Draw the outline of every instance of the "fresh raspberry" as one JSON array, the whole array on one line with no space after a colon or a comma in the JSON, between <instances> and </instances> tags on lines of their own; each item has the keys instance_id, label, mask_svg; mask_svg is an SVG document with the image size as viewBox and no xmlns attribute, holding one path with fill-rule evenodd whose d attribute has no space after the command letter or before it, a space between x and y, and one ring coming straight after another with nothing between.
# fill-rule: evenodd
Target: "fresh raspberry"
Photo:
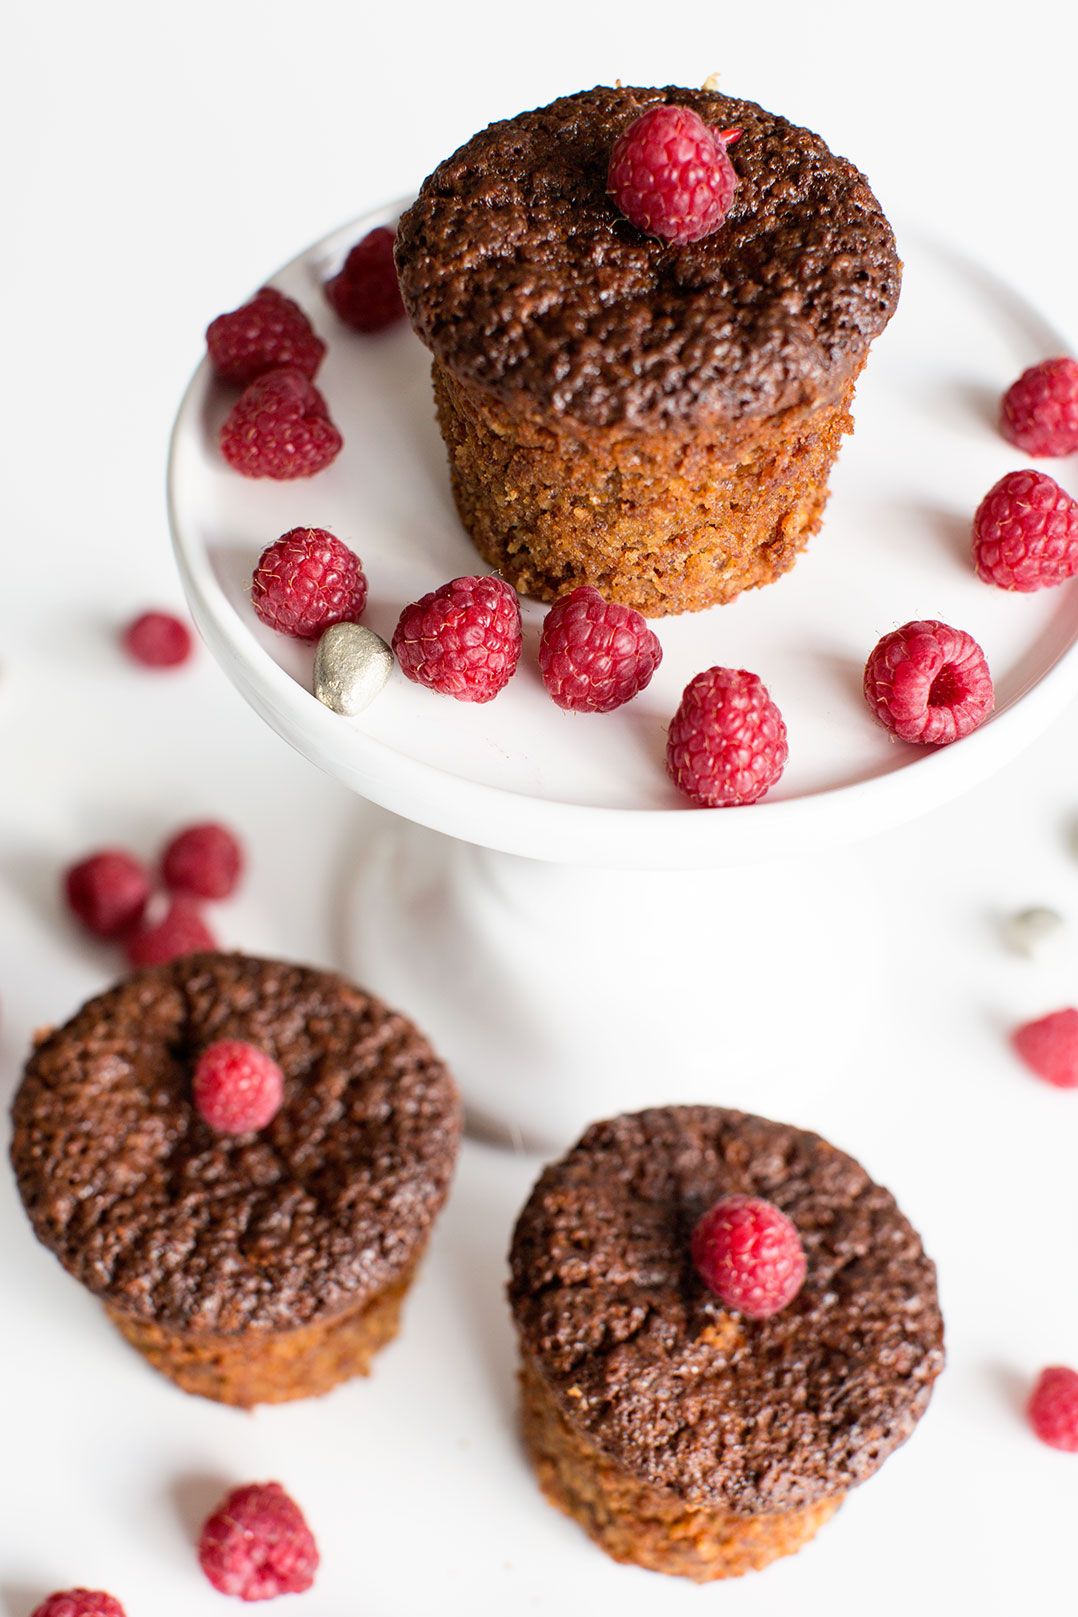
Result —
<instances>
[{"instance_id":1,"label":"fresh raspberry","mask_svg":"<svg viewBox=\"0 0 1078 1617\"><path fill-rule=\"evenodd\" d=\"M1078 1452L1078 1372L1068 1367L1052 1366L1042 1370L1033 1388L1028 1405L1028 1417L1037 1436L1048 1445L1069 1452Z\"/></svg>"},{"instance_id":2,"label":"fresh raspberry","mask_svg":"<svg viewBox=\"0 0 1078 1617\"><path fill-rule=\"evenodd\" d=\"M213 1129L225 1134L242 1134L265 1127L280 1109L283 1096L283 1073L276 1061L258 1047L237 1039L225 1039L208 1046L198 1059L193 1082L194 1103L200 1115Z\"/></svg>"},{"instance_id":3,"label":"fresh raspberry","mask_svg":"<svg viewBox=\"0 0 1078 1617\"><path fill-rule=\"evenodd\" d=\"M581 586L552 606L543 624L539 650L539 667L545 686L558 707L575 712L608 712L624 704L646 687L662 659L661 644L640 613L623 605L605 602L597 588Z\"/></svg>"},{"instance_id":4,"label":"fresh raspberry","mask_svg":"<svg viewBox=\"0 0 1078 1617\"><path fill-rule=\"evenodd\" d=\"M1078 1088L1078 1009L1066 1008L1021 1025L1011 1034L1011 1043L1017 1054L1030 1070L1049 1083L1059 1088Z\"/></svg>"},{"instance_id":5,"label":"fresh raspberry","mask_svg":"<svg viewBox=\"0 0 1078 1617\"><path fill-rule=\"evenodd\" d=\"M679 789L702 807L740 806L757 802L780 777L788 756L786 729L780 713L760 679L749 671L714 667L697 675L686 687L667 736L667 769Z\"/></svg>"},{"instance_id":6,"label":"fresh raspberry","mask_svg":"<svg viewBox=\"0 0 1078 1617\"><path fill-rule=\"evenodd\" d=\"M302 372L292 367L267 372L250 384L233 407L221 430L219 443L226 461L244 476L287 480L314 475L330 464L342 448L342 438L330 418L325 400Z\"/></svg>"},{"instance_id":7,"label":"fresh raspberry","mask_svg":"<svg viewBox=\"0 0 1078 1617\"><path fill-rule=\"evenodd\" d=\"M162 856L162 876L168 888L187 892L204 899L221 900L228 898L237 886L243 867L242 849L234 834L225 827L215 823L191 825L175 835L168 843Z\"/></svg>"},{"instance_id":8,"label":"fresh raspberry","mask_svg":"<svg viewBox=\"0 0 1078 1617\"><path fill-rule=\"evenodd\" d=\"M994 701L992 680L982 649L970 635L935 620L912 621L884 636L869 656L864 673L864 695L880 724L905 741L946 745L970 733L991 713Z\"/></svg>"},{"instance_id":9,"label":"fresh raspberry","mask_svg":"<svg viewBox=\"0 0 1078 1617\"><path fill-rule=\"evenodd\" d=\"M391 644L406 677L428 688L466 702L488 702L502 690L516 669L522 644L520 604L515 590L501 579L492 575L457 577L403 609Z\"/></svg>"},{"instance_id":10,"label":"fresh raspberry","mask_svg":"<svg viewBox=\"0 0 1078 1617\"><path fill-rule=\"evenodd\" d=\"M210 360L218 377L225 381L245 386L268 371L284 367L295 368L313 380L327 347L314 331L306 315L298 304L274 288L264 286L250 301L234 311L219 316L208 327L206 337Z\"/></svg>"},{"instance_id":11,"label":"fresh raspberry","mask_svg":"<svg viewBox=\"0 0 1078 1617\"><path fill-rule=\"evenodd\" d=\"M123 629L122 644L131 659L149 668L168 668L181 665L189 658L192 645L191 634L186 625L174 615L158 611L149 611L138 616Z\"/></svg>"},{"instance_id":12,"label":"fresh raspberry","mask_svg":"<svg viewBox=\"0 0 1078 1617\"><path fill-rule=\"evenodd\" d=\"M125 1617L124 1610L119 1601L106 1592L89 1590L79 1587L64 1591L53 1593L35 1608L30 1617Z\"/></svg>"},{"instance_id":13,"label":"fresh raspberry","mask_svg":"<svg viewBox=\"0 0 1078 1617\"><path fill-rule=\"evenodd\" d=\"M1034 456L1064 456L1078 451L1078 362L1067 356L1045 361L1026 370L1004 395L1001 406L1000 427L1004 438Z\"/></svg>"},{"instance_id":14,"label":"fresh raspberry","mask_svg":"<svg viewBox=\"0 0 1078 1617\"><path fill-rule=\"evenodd\" d=\"M217 943L189 895L181 894L173 898L160 920L144 920L126 940L127 958L132 966L141 967L163 964L188 953L217 950Z\"/></svg>"},{"instance_id":15,"label":"fresh raspberry","mask_svg":"<svg viewBox=\"0 0 1078 1617\"><path fill-rule=\"evenodd\" d=\"M325 295L339 317L347 324L360 332L371 333L387 328L403 318L405 311L399 287L393 256L395 232L385 227L376 227L352 247L340 272L324 284Z\"/></svg>"},{"instance_id":16,"label":"fresh raspberry","mask_svg":"<svg viewBox=\"0 0 1078 1617\"><path fill-rule=\"evenodd\" d=\"M205 1523L200 1537L198 1553L202 1568L215 1590L248 1601L271 1598L281 1594L306 1591L312 1585L319 1560L317 1546L300 1509L277 1482L245 1485L232 1491Z\"/></svg>"},{"instance_id":17,"label":"fresh raspberry","mask_svg":"<svg viewBox=\"0 0 1078 1617\"><path fill-rule=\"evenodd\" d=\"M1028 469L1008 473L993 486L978 507L973 523L973 559L978 576L987 582L1012 591L1029 592L1066 581L1078 573L1078 503L1049 475Z\"/></svg>"},{"instance_id":18,"label":"fresh raspberry","mask_svg":"<svg viewBox=\"0 0 1078 1617\"><path fill-rule=\"evenodd\" d=\"M752 1319L767 1318L785 1308L797 1294L805 1278L806 1260L798 1232L792 1221L773 1204L762 1198L740 1194L721 1198L698 1221L691 1235L692 1259L703 1282L726 1304Z\"/></svg>"},{"instance_id":19,"label":"fresh raspberry","mask_svg":"<svg viewBox=\"0 0 1078 1617\"><path fill-rule=\"evenodd\" d=\"M64 887L69 907L88 930L102 938L116 938L140 921L150 894L150 880L145 868L132 855L122 850L103 850L69 868L64 875Z\"/></svg>"},{"instance_id":20,"label":"fresh raspberry","mask_svg":"<svg viewBox=\"0 0 1078 1617\"><path fill-rule=\"evenodd\" d=\"M327 530L319 528L296 528L285 533L263 551L252 577L252 604L258 619L272 629L299 639L315 640L333 623L358 620L366 601L368 585L360 560L346 545Z\"/></svg>"},{"instance_id":21,"label":"fresh raspberry","mask_svg":"<svg viewBox=\"0 0 1078 1617\"><path fill-rule=\"evenodd\" d=\"M729 211L738 178L725 148L741 131L717 131L706 125L696 112L686 107L662 104L651 108L631 123L613 144L609 165L608 188L621 212L642 232L680 245L696 241L716 231Z\"/></svg>"}]
</instances>

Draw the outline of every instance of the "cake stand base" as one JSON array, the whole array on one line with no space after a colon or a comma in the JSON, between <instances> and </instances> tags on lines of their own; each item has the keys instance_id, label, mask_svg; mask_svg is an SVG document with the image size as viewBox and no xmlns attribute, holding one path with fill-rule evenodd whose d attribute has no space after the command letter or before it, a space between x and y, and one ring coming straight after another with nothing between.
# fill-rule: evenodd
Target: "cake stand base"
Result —
<instances>
[{"instance_id":1,"label":"cake stand base","mask_svg":"<svg viewBox=\"0 0 1078 1617\"><path fill-rule=\"evenodd\" d=\"M363 850L348 910L347 967L364 986L414 1016L458 1077L470 1130L521 1149L560 1151L596 1118L669 1102L712 1102L786 1119L799 1111L805 1050L825 1046L836 1080L854 1056L868 1021L878 1013L883 972L878 949L868 950L872 895L860 850L705 872L600 870L564 866L493 851L382 813Z\"/></svg>"}]
</instances>

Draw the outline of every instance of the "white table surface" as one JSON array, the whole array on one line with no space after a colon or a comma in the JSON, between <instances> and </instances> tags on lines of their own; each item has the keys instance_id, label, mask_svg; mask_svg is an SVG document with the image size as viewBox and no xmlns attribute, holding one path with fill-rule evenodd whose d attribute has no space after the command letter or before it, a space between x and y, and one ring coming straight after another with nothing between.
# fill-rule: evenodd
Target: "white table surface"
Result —
<instances>
[{"instance_id":1,"label":"white table surface","mask_svg":"<svg viewBox=\"0 0 1078 1617\"><path fill-rule=\"evenodd\" d=\"M520 16L506 5L466 3L436 14L335 3L147 6L66 3L19 13L6 40L0 115L7 166L2 411L4 576L0 599L0 1089L13 1092L33 1028L61 1020L115 974L115 956L75 934L57 897L60 870L97 845L125 843L150 858L172 827L209 816L235 824L250 851L244 892L217 912L222 943L332 965L341 947L340 878L369 824L363 805L284 746L242 703L204 651L177 674L141 674L118 655L115 628L147 605L181 606L164 522L163 469L170 422L210 319L332 226L405 191L482 123L599 81L695 83L719 69L723 85L814 127L867 171L886 209L957 245L1006 279L1076 339L1073 81L1078 32L1074 9L1037 0L1021 8L914 2L900 11L776 0L762 13L687 0L679 7L591 11L557 0ZM79 1583L114 1590L132 1617L225 1611L193 1563L192 1531L226 1484L277 1475L303 1503L324 1550L323 1574L296 1611L393 1617L443 1610L679 1612L715 1602L734 1614L937 1611L946 1592L980 1614L1071 1611L1078 1460L1038 1446L1020 1417L1023 1392L1042 1363L1078 1361L1076 1096L1038 1086L1007 1053L1006 1028L1078 997L1078 802L1072 709L1016 763L956 803L876 839L861 854L897 959L890 1016L876 1030L855 1080L831 1082L826 1048L807 1050L796 1121L831 1136L895 1191L939 1263L951 1358L923 1427L801 1556L711 1594L611 1564L537 1496L513 1440L512 1344L501 1299L507 1231L536 1166L471 1144L398 1341L373 1376L319 1403L244 1415L185 1398L143 1367L30 1235L7 1174L0 1176L0 1281L4 1338L0 1614L25 1617L49 1590ZM1030 903L1053 903L1071 924L1059 963L1036 967L1001 946L1000 916ZM1074 459L1057 474L1078 493Z\"/></svg>"}]
</instances>

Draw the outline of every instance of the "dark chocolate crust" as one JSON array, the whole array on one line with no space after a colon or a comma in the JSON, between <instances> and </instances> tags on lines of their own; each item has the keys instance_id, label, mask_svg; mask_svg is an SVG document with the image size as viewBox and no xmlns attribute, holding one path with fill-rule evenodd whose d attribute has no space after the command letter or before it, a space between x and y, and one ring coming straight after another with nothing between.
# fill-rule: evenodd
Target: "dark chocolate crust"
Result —
<instances>
[{"instance_id":1,"label":"dark chocolate crust","mask_svg":"<svg viewBox=\"0 0 1078 1617\"><path fill-rule=\"evenodd\" d=\"M934 1266L894 1201L854 1160L813 1134L733 1111L697 1106L656 1109L595 1124L567 1156L544 1171L521 1215L512 1242L510 1296L525 1358L546 1378L565 1416L611 1461L650 1486L675 1493L686 1501L748 1515L804 1508L864 1481L909 1434L924 1411L944 1359ZM796 1223L807 1254L807 1277L798 1298L771 1319L752 1321L725 1307L701 1282L690 1260L690 1233L697 1219L718 1197L735 1192L766 1196Z\"/></svg>"},{"instance_id":2,"label":"dark chocolate crust","mask_svg":"<svg viewBox=\"0 0 1078 1617\"><path fill-rule=\"evenodd\" d=\"M457 378L583 427L730 426L836 399L895 309L901 274L893 233L863 175L815 135L749 102L709 91L599 87L486 128L433 171L397 228L397 265L405 305L419 337ZM715 129L742 128L729 153L739 179L730 213L713 235L679 247L646 237L622 216L606 190L610 148L621 131L647 107L662 101L693 107Z\"/></svg>"},{"instance_id":3,"label":"dark chocolate crust","mask_svg":"<svg viewBox=\"0 0 1078 1617\"><path fill-rule=\"evenodd\" d=\"M459 1110L455 1087L442 1064L412 1023L332 973L238 955L198 954L139 973L93 1000L35 1049L14 1102L12 1158L21 1194L36 1234L74 1276L112 1307L170 1330L224 1334L299 1327L372 1298L409 1270L446 1195L459 1143ZM200 1050L220 1038L243 1038L272 1054L285 1073L284 1103L276 1118L259 1133L228 1137L205 1125L191 1104L191 1076Z\"/></svg>"}]
</instances>

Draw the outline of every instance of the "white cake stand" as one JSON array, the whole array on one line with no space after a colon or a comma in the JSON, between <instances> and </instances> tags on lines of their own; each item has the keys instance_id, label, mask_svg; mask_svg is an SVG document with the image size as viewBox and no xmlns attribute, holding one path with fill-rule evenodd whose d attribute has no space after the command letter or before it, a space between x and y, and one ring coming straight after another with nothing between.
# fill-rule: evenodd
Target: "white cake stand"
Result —
<instances>
[{"instance_id":1,"label":"white cake stand","mask_svg":"<svg viewBox=\"0 0 1078 1617\"><path fill-rule=\"evenodd\" d=\"M455 515L431 401L426 353L407 329L365 339L337 323L319 289L355 239L398 215L396 206L362 218L301 255L272 280L304 306L331 346L318 380L346 443L338 462L314 479L282 484L247 481L225 467L215 444L232 396L200 366L179 410L169 462L169 508L176 555L193 616L212 651L245 698L295 749L389 814L372 814L354 883L347 971L417 1018L455 1068L474 1127L545 1150L563 1145L594 1117L649 1104L712 1099L788 1116L806 1043L826 1039L838 1072L878 1008L879 958L863 948L873 900L860 839L931 809L982 781L1044 729L1078 682L1078 584L1022 598L980 584L968 560L970 516L989 485L1026 459L1003 442L993 426L999 393L1022 367L1067 346L1021 298L969 261L903 235L906 275L900 310L873 353L856 399L857 429L836 470L824 529L785 580L710 612L657 621L665 660L647 692L611 716L566 716L545 696L534 661L544 606L523 603L525 654L514 680L492 704L474 707L430 694L396 674L376 704L356 720L334 715L310 694L312 650L264 630L248 605L249 578L261 548L293 525L327 526L359 553L371 586L364 621L389 640L402 606L451 577L484 569ZM763 802L742 810L697 810L680 798L663 771L666 726L690 677L713 663L749 667L763 678L787 720L791 755L784 777ZM962 743L933 752L894 742L872 722L859 690L865 657L882 632L914 617L938 617L975 634L996 678L995 716Z\"/></svg>"}]
</instances>

